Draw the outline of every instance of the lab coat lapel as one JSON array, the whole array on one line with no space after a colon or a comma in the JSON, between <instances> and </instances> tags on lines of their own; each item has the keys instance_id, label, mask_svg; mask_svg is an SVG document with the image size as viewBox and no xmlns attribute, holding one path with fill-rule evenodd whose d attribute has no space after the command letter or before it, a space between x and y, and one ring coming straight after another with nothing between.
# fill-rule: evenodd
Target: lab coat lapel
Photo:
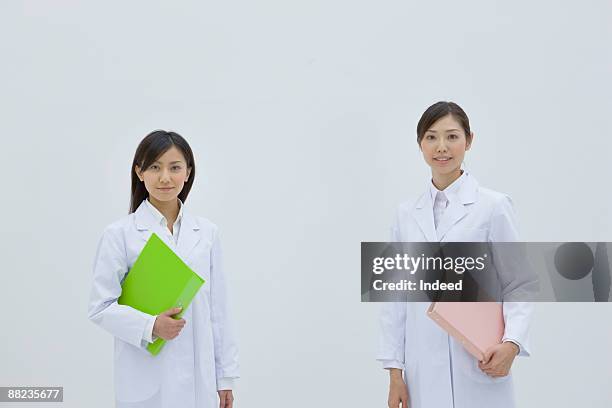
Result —
<instances>
[{"instance_id":1,"label":"lab coat lapel","mask_svg":"<svg viewBox=\"0 0 612 408\"><path fill-rule=\"evenodd\" d=\"M181 223L176 252L185 260L189 253L198 243L200 239L199 226L196 219L184 208ZM140 237L146 242L154 231L165 243L165 234L161 231L161 227L154 216L146 207L144 200L135 212L135 218L136 228L139 232ZM174 248L174 245L169 246Z\"/></svg>"},{"instance_id":2,"label":"lab coat lapel","mask_svg":"<svg viewBox=\"0 0 612 408\"><path fill-rule=\"evenodd\" d=\"M439 223L437 231L437 235L440 241L441 241L449 230L468 213L468 212L464 205L456 199L449 200L448 206L444 212L443 216Z\"/></svg>"},{"instance_id":3,"label":"lab coat lapel","mask_svg":"<svg viewBox=\"0 0 612 408\"><path fill-rule=\"evenodd\" d=\"M144 200L135 211L135 220L136 228L139 232L140 237L146 242L150 237L152 232L156 232L159 237L163 240L163 235L156 229L157 225L157 221L151 212L146 208L146 204Z\"/></svg>"},{"instance_id":4,"label":"lab coat lapel","mask_svg":"<svg viewBox=\"0 0 612 408\"><path fill-rule=\"evenodd\" d=\"M183 217L181 223L181 227L178 239L177 251L185 260L191 251L198 243L200 241L201 235L199 232L200 228L196 219L183 208Z\"/></svg>"},{"instance_id":5,"label":"lab coat lapel","mask_svg":"<svg viewBox=\"0 0 612 408\"><path fill-rule=\"evenodd\" d=\"M477 198L478 189L478 185L475 179L466 174L466 177L458 192L448 196L449 203L438 226L437 233L438 240L442 241L447 233L452 229L452 227L468 214L469 210L468 211L469 206L475 202Z\"/></svg>"},{"instance_id":6,"label":"lab coat lapel","mask_svg":"<svg viewBox=\"0 0 612 408\"><path fill-rule=\"evenodd\" d=\"M420 198L412 211L412 215L427 241L432 242L438 241L435 229L433 215L433 205L429 191L428 189Z\"/></svg>"}]
</instances>

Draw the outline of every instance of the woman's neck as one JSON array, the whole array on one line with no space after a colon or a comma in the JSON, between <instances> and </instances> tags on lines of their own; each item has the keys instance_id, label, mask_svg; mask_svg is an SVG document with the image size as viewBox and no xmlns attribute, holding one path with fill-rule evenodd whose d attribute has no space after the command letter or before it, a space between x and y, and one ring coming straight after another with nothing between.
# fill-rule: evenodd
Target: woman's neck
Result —
<instances>
[{"instance_id":1,"label":"woman's neck","mask_svg":"<svg viewBox=\"0 0 612 408\"><path fill-rule=\"evenodd\" d=\"M434 185L438 190L443 191L455 181L463 174L463 170L457 168L457 170L447 174L438 174L432 173L432 181Z\"/></svg>"},{"instance_id":2,"label":"woman's neck","mask_svg":"<svg viewBox=\"0 0 612 408\"><path fill-rule=\"evenodd\" d=\"M178 199L174 200L166 201L160 201L149 195L149 201L165 218L169 227L173 225L177 218L180 210Z\"/></svg>"}]
</instances>

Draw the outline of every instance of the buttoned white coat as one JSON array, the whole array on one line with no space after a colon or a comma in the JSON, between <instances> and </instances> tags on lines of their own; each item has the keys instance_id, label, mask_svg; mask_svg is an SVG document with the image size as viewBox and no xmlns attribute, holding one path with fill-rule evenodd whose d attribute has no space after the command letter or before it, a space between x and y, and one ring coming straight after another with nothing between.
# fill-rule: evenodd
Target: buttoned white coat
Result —
<instances>
[{"instance_id":1,"label":"buttoned white coat","mask_svg":"<svg viewBox=\"0 0 612 408\"><path fill-rule=\"evenodd\" d=\"M114 365L116 406L120 408L217 408L217 379L238 377L237 347L230 326L227 303L225 282L217 227L207 219L194 216L184 209L177 245L167 235L143 201L136 211L107 227L99 244L94 264L94 274L89 306L89 319L113 335L115 340ZM146 348L148 344L143 338L145 327L152 317L131 307L117 304L117 300L121 293L121 284L153 231L169 246L198 274L206 281L184 313L185 326L177 337L167 342L161 352L156 356L150 355Z\"/></svg>"},{"instance_id":2,"label":"buttoned white coat","mask_svg":"<svg viewBox=\"0 0 612 408\"><path fill-rule=\"evenodd\" d=\"M515 406L511 375L499 378L491 378L479 369L477 360L425 314L430 303L418 302L398 302L383 304L380 318L381 328L380 346L377 358L386 367L403 368L410 399L409 408L511 408ZM415 202L401 204L392 231L392 241L399 242L508 242L519 240L511 202L508 196L479 186L476 180L466 172L464 181L456 193L450 193L448 206L439 222L438 232L434 227L432 198L429 189ZM532 305L524 302L503 303L505 326L504 340L512 340L520 345L520 355L529 356L528 334Z\"/></svg>"}]
</instances>

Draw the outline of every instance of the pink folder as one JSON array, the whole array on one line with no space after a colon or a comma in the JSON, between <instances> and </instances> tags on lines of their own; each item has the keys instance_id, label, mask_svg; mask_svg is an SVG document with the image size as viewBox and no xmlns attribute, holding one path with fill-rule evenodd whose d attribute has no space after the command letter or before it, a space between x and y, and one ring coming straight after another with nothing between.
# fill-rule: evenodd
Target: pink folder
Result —
<instances>
[{"instance_id":1,"label":"pink folder","mask_svg":"<svg viewBox=\"0 0 612 408\"><path fill-rule=\"evenodd\" d=\"M426 313L433 320L444 330L463 345L466 350L480 361L484 360L484 353L490 347L501 342L505 328L502 305L494 302L433 302Z\"/></svg>"}]
</instances>

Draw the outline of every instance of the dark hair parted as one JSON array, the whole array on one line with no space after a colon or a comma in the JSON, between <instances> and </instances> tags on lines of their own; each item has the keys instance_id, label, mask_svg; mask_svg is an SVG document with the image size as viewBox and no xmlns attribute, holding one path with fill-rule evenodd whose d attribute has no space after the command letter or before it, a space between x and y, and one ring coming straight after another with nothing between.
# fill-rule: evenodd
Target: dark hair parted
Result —
<instances>
[{"instance_id":1,"label":"dark hair parted","mask_svg":"<svg viewBox=\"0 0 612 408\"><path fill-rule=\"evenodd\" d=\"M420 145L426 131L437 121L443 117L450 114L453 118L459 122L465 133L467 141L471 143L471 132L468 117L462 108L454 102L440 101L430 106L422 115L417 126L417 143Z\"/></svg>"},{"instance_id":2,"label":"dark hair parted","mask_svg":"<svg viewBox=\"0 0 612 408\"><path fill-rule=\"evenodd\" d=\"M193 184L195 176L195 163L193 153L188 143L182 136L175 132L160 130L155 130L147 135L140 143L136 150L131 169L131 190L130 213L133 213L144 200L149 196L144 183L140 181L135 171L136 165L143 171L145 170L174 145L182 152L186 161L186 165L190 172L188 179L178 196L181 201L185 202Z\"/></svg>"}]
</instances>

